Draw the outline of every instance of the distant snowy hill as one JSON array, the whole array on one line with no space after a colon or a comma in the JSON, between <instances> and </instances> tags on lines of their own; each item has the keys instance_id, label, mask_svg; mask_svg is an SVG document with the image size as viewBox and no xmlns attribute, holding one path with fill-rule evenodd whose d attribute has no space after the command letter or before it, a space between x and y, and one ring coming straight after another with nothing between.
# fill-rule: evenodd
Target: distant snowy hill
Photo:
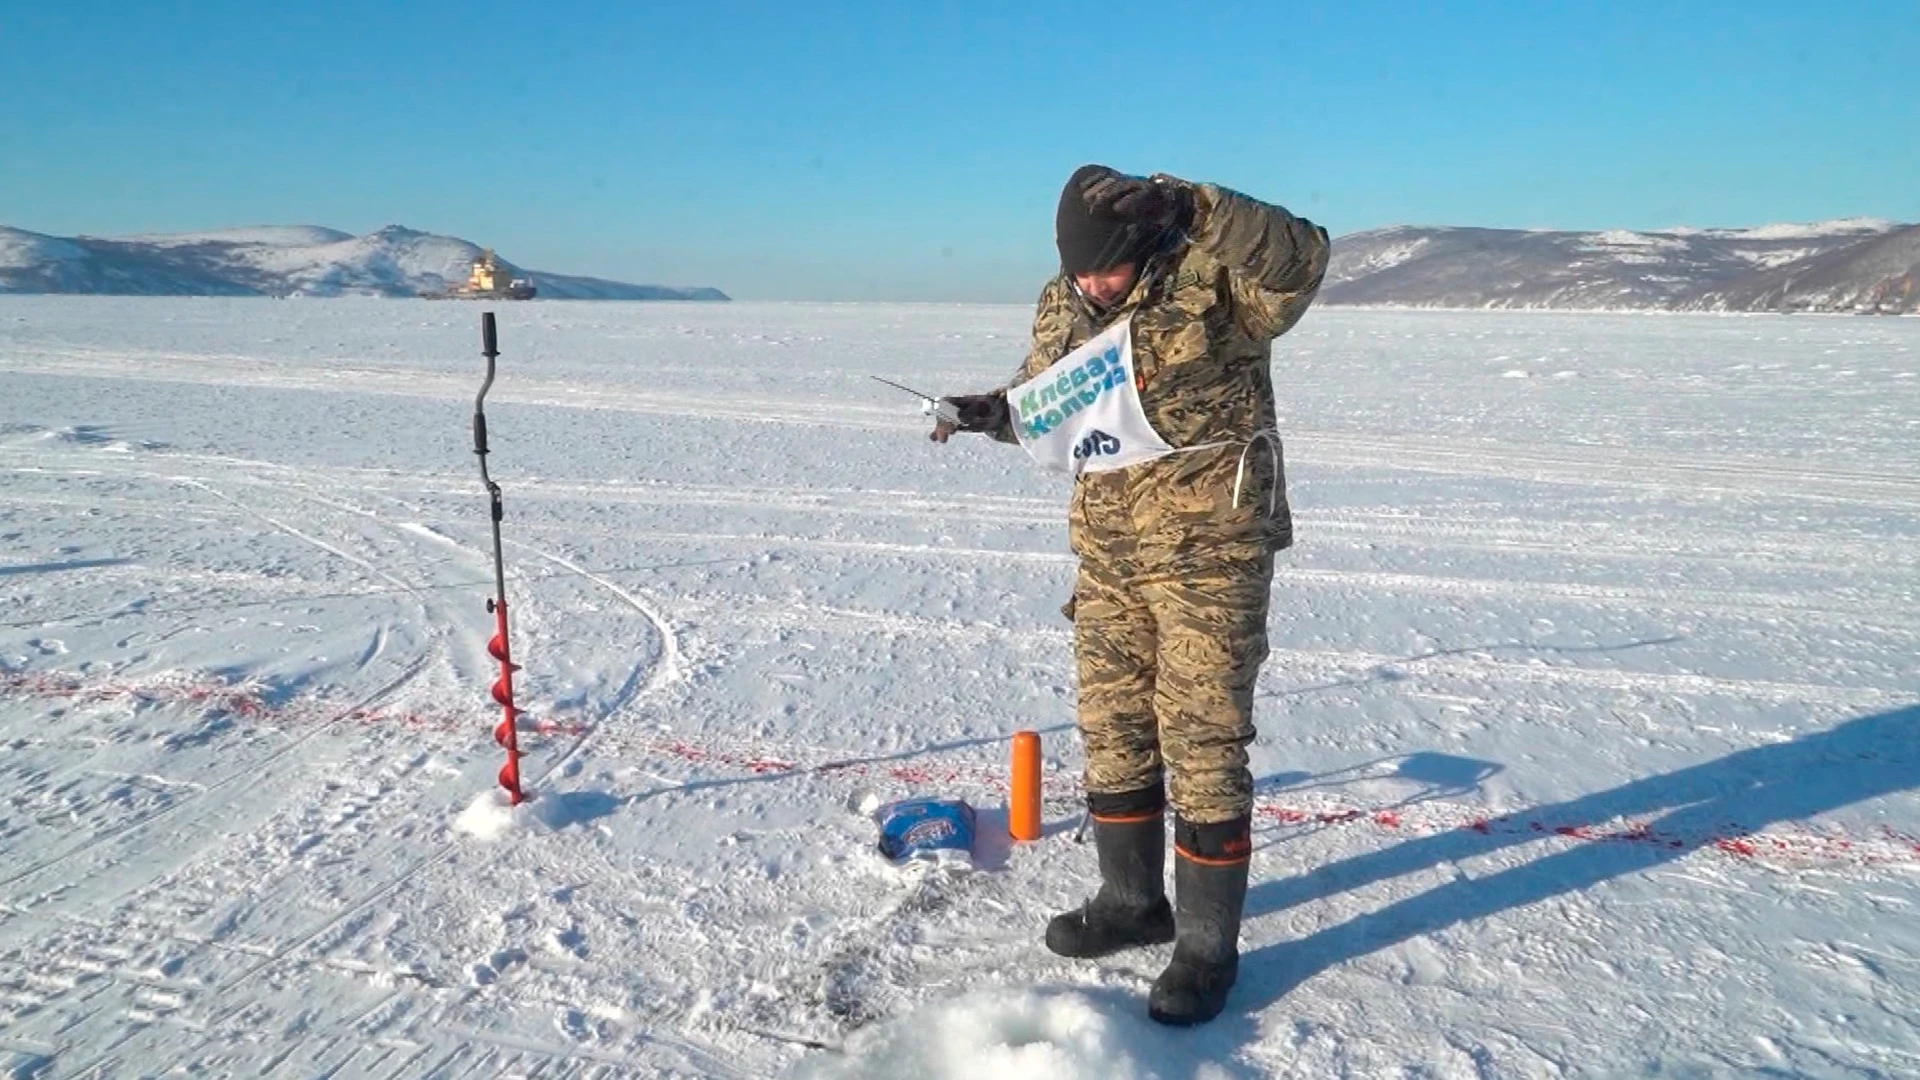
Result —
<instances>
[{"instance_id":1,"label":"distant snowy hill","mask_svg":"<svg viewBox=\"0 0 1920 1080\"><path fill-rule=\"evenodd\" d=\"M314 226L260 227L193 233L106 238L90 237L59 238L0 226L0 293L91 293L133 295L411 296L465 282L469 266L483 249L465 240L390 225L362 237ZM514 274L533 277L541 297L566 299L727 300L726 295L715 289L640 285L514 268Z\"/></svg>"},{"instance_id":2,"label":"distant snowy hill","mask_svg":"<svg viewBox=\"0 0 1920 1080\"><path fill-rule=\"evenodd\" d=\"M1808 225L1770 225L1752 229L1568 232L1459 228L1392 227L1338 237L1322 297L1324 303L1423 307L1857 312L1899 314L1920 312L1920 227L1870 219L1847 219Z\"/></svg>"},{"instance_id":3,"label":"distant snowy hill","mask_svg":"<svg viewBox=\"0 0 1920 1080\"><path fill-rule=\"evenodd\" d=\"M1920 312L1920 226L1912 226L1869 238L1820 255L1747 276L1701 295L1687 306L1702 310L1855 311L1898 314Z\"/></svg>"}]
</instances>

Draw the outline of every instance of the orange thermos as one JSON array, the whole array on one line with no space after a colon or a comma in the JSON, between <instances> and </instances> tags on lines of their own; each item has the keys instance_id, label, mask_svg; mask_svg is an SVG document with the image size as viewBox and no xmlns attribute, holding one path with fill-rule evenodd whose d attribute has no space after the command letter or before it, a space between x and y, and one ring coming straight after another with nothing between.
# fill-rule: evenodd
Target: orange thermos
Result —
<instances>
[{"instance_id":1,"label":"orange thermos","mask_svg":"<svg viewBox=\"0 0 1920 1080\"><path fill-rule=\"evenodd\" d=\"M1010 798L1008 816L1010 834L1015 841L1031 841L1039 839L1041 832L1041 790L1040 739L1034 731L1024 730L1015 733L1012 740L1011 755Z\"/></svg>"}]
</instances>

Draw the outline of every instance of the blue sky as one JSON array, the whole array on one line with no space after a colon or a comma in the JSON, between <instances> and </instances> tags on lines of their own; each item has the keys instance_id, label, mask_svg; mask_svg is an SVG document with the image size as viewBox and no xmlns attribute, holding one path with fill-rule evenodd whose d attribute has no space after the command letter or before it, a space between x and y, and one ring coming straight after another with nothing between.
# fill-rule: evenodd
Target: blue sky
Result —
<instances>
[{"instance_id":1,"label":"blue sky","mask_svg":"<svg viewBox=\"0 0 1920 1080\"><path fill-rule=\"evenodd\" d=\"M1053 262L1050 221L1060 182L1085 160L1221 182L1294 209L1339 234L1394 223L1574 228L1740 225L1861 215L1920 221L1920 9L1913 0L1873 3L1480 3L1152 4L720 3L113 3L0 0L0 223L54 234L109 234L311 222L360 233L394 221L491 245L522 266L648 282L716 285L741 298L1030 300Z\"/></svg>"}]
</instances>

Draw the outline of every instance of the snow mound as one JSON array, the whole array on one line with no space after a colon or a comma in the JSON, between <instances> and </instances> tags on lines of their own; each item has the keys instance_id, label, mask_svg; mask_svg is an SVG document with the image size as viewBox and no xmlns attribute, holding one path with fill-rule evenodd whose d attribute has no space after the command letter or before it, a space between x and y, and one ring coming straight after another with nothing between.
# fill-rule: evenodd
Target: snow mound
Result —
<instances>
[{"instance_id":1,"label":"snow mound","mask_svg":"<svg viewBox=\"0 0 1920 1080\"><path fill-rule=\"evenodd\" d=\"M526 798L519 806L511 805L503 789L495 787L478 795L455 818L452 829L485 842L494 842L514 832L551 833L591 822L612 813L620 804L618 800L602 792L588 791L553 792L522 787Z\"/></svg>"},{"instance_id":2,"label":"snow mound","mask_svg":"<svg viewBox=\"0 0 1920 1080\"><path fill-rule=\"evenodd\" d=\"M813 1060L799 1075L814 1080L915 1077L927 1080L1158 1080L1163 1074L1152 1065L1167 1058L1141 1043L1156 1033L1147 1030L1137 1002L1105 1004L1081 993L1028 991L1009 994L978 994L932 1008L856 1034L847 1044L845 1057ZM1184 1076L1207 1077L1208 1070L1183 1071Z\"/></svg>"},{"instance_id":3,"label":"snow mound","mask_svg":"<svg viewBox=\"0 0 1920 1080\"><path fill-rule=\"evenodd\" d=\"M464 833L484 842L494 842L513 832L521 831L542 823L537 800L523 803L518 806L511 805L504 790L495 788L478 794L454 820L453 827L456 832Z\"/></svg>"}]
</instances>

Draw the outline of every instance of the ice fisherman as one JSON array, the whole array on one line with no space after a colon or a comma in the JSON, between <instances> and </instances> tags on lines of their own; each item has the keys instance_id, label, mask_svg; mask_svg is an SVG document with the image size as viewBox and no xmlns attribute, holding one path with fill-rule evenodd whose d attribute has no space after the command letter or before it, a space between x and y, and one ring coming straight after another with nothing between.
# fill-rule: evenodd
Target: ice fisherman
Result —
<instances>
[{"instance_id":1,"label":"ice fisherman","mask_svg":"<svg viewBox=\"0 0 1920 1080\"><path fill-rule=\"evenodd\" d=\"M1061 268L1038 298L1030 351L1010 387L944 399L959 419L938 421L931 437L942 444L956 430L1023 444L1040 462L1076 474L1068 515L1070 545L1080 563L1067 614L1074 620L1080 730L1087 760L1084 782L1102 880L1084 906L1051 918L1044 939L1052 952L1081 959L1174 940L1172 960L1150 990L1149 1015L1169 1025L1204 1023L1220 1013L1237 974L1239 931L1251 855L1253 698L1258 669L1268 653L1266 625L1275 554L1293 541L1270 366L1272 340L1296 325L1320 288L1331 250L1325 230L1284 210L1218 186L1086 165L1074 172L1061 192L1055 224ZM1166 806L1173 807L1174 903L1165 892Z\"/></svg>"}]
</instances>

